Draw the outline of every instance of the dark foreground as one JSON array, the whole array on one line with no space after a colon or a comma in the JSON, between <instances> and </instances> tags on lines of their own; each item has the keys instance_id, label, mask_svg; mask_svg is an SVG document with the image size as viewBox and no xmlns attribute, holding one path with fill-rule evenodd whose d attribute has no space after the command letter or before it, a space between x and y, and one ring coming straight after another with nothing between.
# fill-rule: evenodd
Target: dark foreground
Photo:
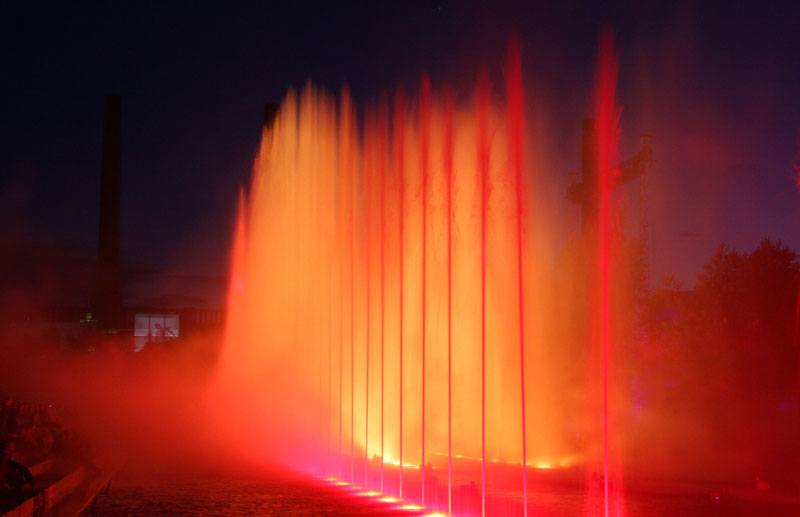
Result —
<instances>
[{"instance_id":1,"label":"dark foreground","mask_svg":"<svg viewBox=\"0 0 800 517\"><path fill-rule=\"evenodd\" d=\"M310 478L248 472L202 473L182 474L161 472L156 475L125 471L118 476L109 493L99 498L94 509L95 515L120 516L190 515L224 516L235 515L301 516L419 515L424 513L397 509L397 505L380 502L372 498L354 495L353 491ZM628 517L646 516L663 517L748 516L779 517L800 516L800 506L775 502L731 499L716 503L701 495L659 495L630 493L626 499ZM585 516L587 511L585 495L580 489L560 486L541 487L530 494L530 509L534 515L548 517Z\"/></svg>"}]
</instances>

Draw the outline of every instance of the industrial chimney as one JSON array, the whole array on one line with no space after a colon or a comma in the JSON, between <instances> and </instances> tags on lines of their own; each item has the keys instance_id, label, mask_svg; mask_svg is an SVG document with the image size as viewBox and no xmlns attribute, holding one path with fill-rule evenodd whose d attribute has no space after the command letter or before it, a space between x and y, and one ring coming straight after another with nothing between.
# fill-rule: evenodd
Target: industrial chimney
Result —
<instances>
[{"instance_id":1,"label":"industrial chimney","mask_svg":"<svg viewBox=\"0 0 800 517\"><path fill-rule=\"evenodd\" d=\"M91 310L103 329L119 329L123 324L123 313L120 280L120 197L121 181L120 172L121 152L121 100L119 95L106 95L104 99L101 176L96 281L96 287L91 300Z\"/></svg>"}]
</instances>

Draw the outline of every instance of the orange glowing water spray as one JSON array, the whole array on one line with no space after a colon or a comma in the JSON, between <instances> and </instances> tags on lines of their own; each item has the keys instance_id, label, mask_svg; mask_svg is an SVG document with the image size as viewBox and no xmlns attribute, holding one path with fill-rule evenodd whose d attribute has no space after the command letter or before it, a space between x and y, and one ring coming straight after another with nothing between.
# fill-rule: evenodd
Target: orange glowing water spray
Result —
<instances>
[{"instance_id":1,"label":"orange glowing water spray","mask_svg":"<svg viewBox=\"0 0 800 517\"><path fill-rule=\"evenodd\" d=\"M328 421L327 438L328 442L327 453L327 460L328 474L332 474L330 463L334 456L333 451L333 384L332 378L333 372L333 351L335 338L334 319L334 259L333 252L338 228L336 224L337 208L335 203L330 203L330 226L328 229L330 233L329 249L327 250L332 254L328 257L328 316L327 320L328 326L328 388L327 399ZM329 193L331 197L335 197L335 188L336 182L331 185Z\"/></svg>"},{"instance_id":2,"label":"orange glowing water spray","mask_svg":"<svg viewBox=\"0 0 800 517\"><path fill-rule=\"evenodd\" d=\"M480 258L481 268L481 409L481 515L485 517L486 479L486 437L485 412L486 400L485 394L486 324L486 214L488 202L488 187L489 159L490 155L488 127L489 119L489 79L487 70L483 68L480 73L478 84L477 110L478 116L478 132L477 136L478 170L481 188Z\"/></svg>"},{"instance_id":3,"label":"orange glowing water spray","mask_svg":"<svg viewBox=\"0 0 800 517\"><path fill-rule=\"evenodd\" d=\"M399 473L399 498L403 498L403 269L404 261L403 257L404 219L403 215L404 203L404 162L403 158L404 146L405 116L405 96L401 89L397 91L395 102L394 139L398 183L399 211L398 221L399 225L399 348Z\"/></svg>"},{"instance_id":4,"label":"orange glowing water spray","mask_svg":"<svg viewBox=\"0 0 800 517\"><path fill-rule=\"evenodd\" d=\"M523 121L523 94L520 51L518 42L513 40L509 49L508 64L506 76L508 112L508 126L509 164L514 180L516 195L516 229L517 251L518 288L519 332L520 366L521 403L522 461L523 483L523 515L527 517L527 451L526 428L525 393L524 312L523 279L523 175L522 149Z\"/></svg>"},{"instance_id":5,"label":"orange glowing water spray","mask_svg":"<svg viewBox=\"0 0 800 517\"><path fill-rule=\"evenodd\" d=\"M333 262L331 256L328 262L328 315L328 353L327 358L328 372L327 403L327 461L329 462L333 455L332 446L332 420L333 416L332 401L332 352L334 339L333 312ZM335 208L333 204L332 206L331 221L335 221Z\"/></svg>"},{"instance_id":6,"label":"orange glowing water spray","mask_svg":"<svg viewBox=\"0 0 800 517\"><path fill-rule=\"evenodd\" d=\"M371 206L371 177L373 173L374 161L374 154L368 151L364 170L364 182L365 214L364 218L365 244L366 308L365 346L366 350L365 357L365 434L364 457L364 487L368 490L369 442L369 381L370 359L370 311L371 307L370 298L371 274L370 232ZM366 135L374 135L374 126L367 126ZM372 150L371 140L366 145L367 149Z\"/></svg>"},{"instance_id":7,"label":"orange glowing water spray","mask_svg":"<svg viewBox=\"0 0 800 517\"><path fill-rule=\"evenodd\" d=\"M379 196L380 202L380 283L381 312L380 321L381 361L381 416L380 420L381 434L380 454L381 458L380 479L380 491L384 492L384 377L385 363L384 359L385 349L385 234L385 186L386 164L385 159L386 155L387 107L386 99L384 96L380 101L379 116L379 160L378 167L380 186Z\"/></svg>"},{"instance_id":8,"label":"orange glowing water spray","mask_svg":"<svg viewBox=\"0 0 800 517\"><path fill-rule=\"evenodd\" d=\"M346 89L341 94L339 133L339 166L342 176L342 181L340 182L339 203L340 208L339 227L340 236L339 243L343 243L348 233L344 223L351 221L348 212L349 194L347 190L349 178L348 173L351 163L350 149L348 148L351 130L352 116L349 94ZM343 374L344 330L345 322L344 307L345 303L344 296L345 289L344 280L344 275L340 275L340 331L339 354L339 459L339 477L342 477L343 416Z\"/></svg>"},{"instance_id":9,"label":"orange glowing water spray","mask_svg":"<svg viewBox=\"0 0 800 517\"><path fill-rule=\"evenodd\" d=\"M344 283L341 274L339 283L340 291L339 296L340 300L339 311L339 363L338 386L338 454L337 460L338 472L340 479L342 474L341 468L342 466L342 433L343 411L343 356L344 334Z\"/></svg>"},{"instance_id":10,"label":"orange glowing water spray","mask_svg":"<svg viewBox=\"0 0 800 517\"><path fill-rule=\"evenodd\" d=\"M355 315L355 238L354 234L355 213L354 191L355 187L353 163L349 162L345 174L348 179L347 185L348 195L348 224L350 251L349 255L350 267L350 357L350 399L351 420L350 435L351 440L350 461L350 482L354 483L354 450L355 440L354 417L355 413L354 400L354 390L355 386L354 379ZM346 132L346 150L349 154L352 149L352 128L348 125Z\"/></svg>"},{"instance_id":11,"label":"orange glowing water spray","mask_svg":"<svg viewBox=\"0 0 800 517\"><path fill-rule=\"evenodd\" d=\"M422 303L421 307L422 313L421 371L422 382L421 387L421 421L422 425L421 432L421 504L425 506L425 394L426 312L427 291L426 287L427 237L427 208L428 186L428 159L430 131L431 87L427 75L423 75L420 91L420 112L421 154L420 152L422 179L422 275L421 281Z\"/></svg>"},{"instance_id":12,"label":"orange glowing water spray","mask_svg":"<svg viewBox=\"0 0 800 517\"><path fill-rule=\"evenodd\" d=\"M534 363L528 365L526 378L526 337L535 335L535 326L525 329L525 310L534 306L524 297L534 267L525 268L524 216L527 213L523 176L523 92L518 48L511 48L505 86L507 89L507 113L497 112L498 127L490 126L490 82L486 70L482 71L474 104L465 110L465 117L455 117L455 96L449 91L434 106L428 78L421 79L419 105L409 110L402 93L398 93L393 107L392 124L388 124L388 108L368 113L362 141L357 133L354 110L346 91L340 104L339 125L320 126L317 118L299 123L302 138L312 138L310 147L334 144L338 160L314 150L297 158L294 153L295 129L291 124L282 136L280 151L286 155L276 153L272 164L264 169L278 188L289 187L288 195L281 191L262 197L262 201L286 200L287 209L278 203L259 204L265 214L285 217L286 223L295 217L297 224L288 228L278 217L273 218L280 229L265 228L270 243L286 240L289 251L263 249L260 255L253 255L277 273L257 285L261 298L272 304L275 330L255 327L253 337L261 340L253 350L269 352L293 366L305 362L304 378L287 387L299 403L316 396L319 404L309 404L300 430L311 430L312 439L325 432L324 422L306 417L322 416L318 410L327 402L322 377L325 374L325 324L329 325L327 406L331 414L328 422L328 446L331 457L336 451L334 418L338 409L338 479L346 479L346 438L350 432L350 484L358 461L364 460L364 486L368 489L375 481L369 455L375 453L376 425L380 425L381 493L386 488L384 479L385 463L391 476L396 465L399 467L399 496L410 478L416 487L416 474L410 477L406 469L420 469L422 502L433 503L434 495L425 480L432 482L430 469L426 473L426 460L439 469L435 456L444 451L444 400L439 400L438 389L444 386L442 353L447 352L447 469L448 469L448 512L454 510L453 479L459 479L459 462L453 464L453 425L459 433L455 435L457 452L477 456L477 425L472 430L461 422L477 422L477 393L468 396L466 416L459 413L460 382L473 383L477 374L478 346L480 346L481 461L481 514L493 509L486 506L488 451L518 458L520 453L515 430L522 426L523 500L527 512L527 455L529 446L539 450L538 435L528 437L526 415L538 415L536 406L526 407L526 387L538 386ZM521 420L501 430L498 447L494 439L493 415L497 391L493 361L498 350L504 354L501 372L507 378L517 367L520 376ZM421 358L418 363L415 354L410 373L413 379L421 379L420 388L413 382L406 387L413 401L421 387L421 413L414 409L404 415L404 302L410 303L413 315L421 302ZM395 345L391 338L385 343L385 331L392 337L396 316L390 302L387 310L385 296L394 298L391 289L399 288L399 383L389 369L389 377L385 378L385 351L390 353L390 366ZM403 417L419 430L422 454L419 467L403 462ZM295 360L294 350L284 351L280 325L296 325L288 340L317 357L319 362ZM422 255L421 278L414 271L416 260L409 271L410 298L404 285L404 250L419 257L412 247L420 243ZM411 176L406 178L404 158L410 157L413 166L420 166L421 205L412 196L407 207L405 200L406 179L413 193L417 188L417 177L413 167ZM330 259L328 272L329 299L315 299L314 286L325 288L325 271L305 263L318 257ZM380 424L375 406L377 372L371 372L377 336L370 331L380 331ZM345 351L350 338L350 425L349 431L345 422ZM355 388L362 389L361 382L355 383L355 367L365 363L364 403L355 409ZM301 214L319 200L319 208L327 208L323 203L329 202L335 221L330 236L324 235L328 210ZM313 92L298 105L302 109L314 110L331 102L323 97L316 99ZM355 361L355 341L362 338L354 333L362 329L366 318L365 357ZM452 227L466 219L480 217L479 230L474 224L459 238L457 225L455 238ZM364 441L355 433L355 412L364 407ZM440 270L445 260L439 262L439 236L446 232L446 273ZM283 273L288 277L283 291L271 291L273 279ZM336 401L335 334L338 330L338 408L331 407ZM464 328L453 327L453 318L469 317L471 320ZM497 142L508 148L492 153L493 131L497 130ZM331 163L337 163L332 184L326 176ZM609 418L607 386L610 378L606 370L605 412ZM394 250L394 232L399 226L399 253ZM254 320L260 318L261 306L254 306L250 311ZM338 329L331 304L339 302ZM458 174L478 174L463 184ZM501 265L501 275L493 276L495 260ZM300 446L307 443L299 435L290 437ZM490 175L496 166L499 180L495 185ZM380 296L372 276L380 274ZM392 404L398 403L399 417L397 425ZM383 426L399 430L399 440ZM301 257L304 262L295 265L286 261ZM492 240L497 235L503 239L497 248ZM447 211L444 220L437 211L439 206ZM414 128L406 134L406 117ZM289 96L286 106L293 107L296 100ZM315 453L322 452L325 442L319 442ZM384 406L388 403L388 420L384 421ZM397 224L392 218L398 202ZM385 456L399 454L399 462ZM366 307L361 296L366 285ZM453 339L459 347L453 357ZM448 303L445 323L443 303ZM494 314L501 312L500 326ZM463 363L465 379L459 377ZM397 400L391 390L399 388ZM297 323L308 321L307 329ZM405 238L414 245L406 247ZM338 279L330 278L339 270ZM420 285L420 295L413 292ZM421 215L421 226L415 218ZM398 266L399 275L391 269ZM463 435L465 445L458 441ZM603 351L608 362L608 350Z\"/></svg>"},{"instance_id":13,"label":"orange glowing water spray","mask_svg":"<svg viewBox=\"0 0 800 517\"><path fill-rule=\"evenodd\" d=\"M447 323L447 338L448 420L447 424L448 434L448 514L452 514L452 216L452 183L453 161L453 119L454 103L452 93L446 92L444 103L444 164L446 183L447 251L447 304L448 308Z\"/></svg>"}]
</instances>

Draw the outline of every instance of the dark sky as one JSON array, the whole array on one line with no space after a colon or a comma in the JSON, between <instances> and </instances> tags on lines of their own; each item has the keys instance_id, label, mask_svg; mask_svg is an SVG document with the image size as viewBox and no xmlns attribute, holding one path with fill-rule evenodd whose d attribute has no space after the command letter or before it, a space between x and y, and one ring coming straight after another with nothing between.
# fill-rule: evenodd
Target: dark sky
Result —
<instances>
[{"instance_id":1,"label":"dark sky","mask_svg":"<svg viewBox=\"0 0 800 517\"><path fill-rule=\"evenodd\" d=\"M579 120L589 113L597 35L603 21L616 31L620 60L619 103L622 109L622 149L633 149L638 132L651 133L658 163L654 171L651 209L654 277L673 272L689 286L717 243L724 242L748 251L766 234L800 250L800 195L790 177L800 134L800 10L789 3L680 2L569 3L369 2L351 8L342 3L262 2L246 9L217 5L126 7L117 3L40 5L29 2L3 2L1 14L3 112L0 118L0 208L7 236L2 251L27 247L35 255L81 255L90 263L96 240L103 93L122 94L123 124L122 251L129 283L150 300L165 293L163 285L206 285L176 304L220 305L238 186L247 183L259 136L263 103L280 100L287 88L311 79L335 91L346 81L358 101L369 101L401 84L413 90L423 70L430 72L434 85L453 82L468 93L481 62L498 74L510 33L517 33L522 41L530 110L547 111L555 153L563 153L563 176L579 167Z\"/></svg>"}]
</instances>

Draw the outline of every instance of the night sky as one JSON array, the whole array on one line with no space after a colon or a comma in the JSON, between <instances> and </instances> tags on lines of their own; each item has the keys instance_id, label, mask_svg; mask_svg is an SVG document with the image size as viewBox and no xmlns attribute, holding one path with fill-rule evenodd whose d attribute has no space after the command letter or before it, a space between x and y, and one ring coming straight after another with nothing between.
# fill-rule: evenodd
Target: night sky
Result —
<instances>
[{"instance_id":1,"label":"night sky","mask_svg":"<svg viewBox=\"0 0 800 517\"><path fill-rule=\"evenodd\" d=\"M747 252L767 235L800 250L800 193L791 175L800 137L800 10L789 2L733 6L720 2L587 4L523 2L503 6L465 2L374 2L351 8L338 3L264 2L254 8L158 6L146 9L113 5L35 5L31 2L4 2L0 12L3 88L0 145L0 215L3 219L3 282L53 280L55 298L74 300L88 297L92 287L91 268L96 244L103 93L122 95L122 247L126 294L131 301L221 307L238 187L247 184L260 133L264 102L280 100L288 87L301 87L309 78L335 92L346 81L358 101L370 101L400 85L413 91L423 70L430 73L434 86L452 83L468 96L481 63L487 64L499 85L501 60L512 32L521 38L529 109L547 113L549 139L564 162L550 173L567 187L567 173L579 170L579 121L591 111L592 73L599 27L605 21L615 30L620 57L619 103L622 107L622 149L634 151L637 133L652 133L656 159L651 207L654 279L671 272L688 287L720 241ZM565 221L576 210L558 198ZM11 266L50 273L8 272Z\"/></svg>"}]
</instances>

